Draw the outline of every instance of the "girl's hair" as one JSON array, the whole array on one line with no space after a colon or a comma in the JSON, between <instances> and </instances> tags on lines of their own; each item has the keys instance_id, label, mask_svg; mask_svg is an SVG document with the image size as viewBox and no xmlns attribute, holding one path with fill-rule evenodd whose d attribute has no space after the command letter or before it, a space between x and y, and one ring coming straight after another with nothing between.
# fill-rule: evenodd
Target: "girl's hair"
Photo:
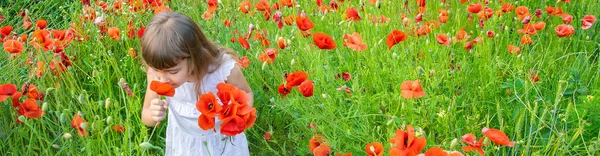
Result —
<instances>
[{"instance_id":1,"label":"girl's hair","mask_svg":"<svg viewBox=\"0 0 600 156\"><path fill-rule=\"evenodd\" d=\"M197 81L195 88L199 95L200 82L207 73L211 73L215 71L225 59L222 55L229 54L234 58L237 57L231 49L215 45L207 38L199 27L192 19L185 15L179 13L168 11L165 11L153 16L144 33L141 44L143 61L148 66L157 69L167 69L176 66L179 61L187 60L189 65L188 72L194 76ZM209 65L215 65L215 68L209 69Z\"/></svg>"}]
</instances>

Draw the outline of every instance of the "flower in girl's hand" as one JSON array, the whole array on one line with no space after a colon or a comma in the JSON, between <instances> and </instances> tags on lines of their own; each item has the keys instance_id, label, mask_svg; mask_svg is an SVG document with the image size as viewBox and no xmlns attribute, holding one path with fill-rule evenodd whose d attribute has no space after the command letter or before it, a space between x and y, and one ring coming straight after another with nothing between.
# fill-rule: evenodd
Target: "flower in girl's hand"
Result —
<instances>
[{"instance_id":1,"label":"flower in girl's hand","mask_svg":"<svg viewBox=\"0 0 600 156\"><path fill-rule=\"evenodd\" d=\"M204 130L208 130L214 128L215 124L215 120L214 119L218 112L220 112L222 108L219 104L215 96L214 96L212 92L209 92L209 93L201 95L200 100L196 103L196 107L201 113L201 114L198 119L198 125Z\"/></svg>"},{"instance_id":2,"label":"flower in girl's hand","mask_svg":"<svg viewBox=\"0 0 600 156\"><path fill-rule=\"evenodd\" d=\"M215 128L215 116L218 115L218 119L222 121L220 129L220 133L227 136L234 136L241 133L246 129L252 126L257 118L256 109L248 104L249 99L250 99L246 92L232 85L224 83L217 84L218 93L216 94L222 103L221 107L212 92L202 94L196 106L198 110L202 113L199 117L198 126L204 130Z\"/></svg>"},{"instance_id":3,"label":"flower in girl's hand","mask_svg":"<svg viewBox=\"0 0 600 156\"><path fill-rule=\"evenodd\" d=\"M166 83L162 83L157 81L152 81L150 85L150 89L157 93L158 94L163 96L167 96L172 97L175 93L175 88L171 85Z\"/></svg>"}]
</instances>

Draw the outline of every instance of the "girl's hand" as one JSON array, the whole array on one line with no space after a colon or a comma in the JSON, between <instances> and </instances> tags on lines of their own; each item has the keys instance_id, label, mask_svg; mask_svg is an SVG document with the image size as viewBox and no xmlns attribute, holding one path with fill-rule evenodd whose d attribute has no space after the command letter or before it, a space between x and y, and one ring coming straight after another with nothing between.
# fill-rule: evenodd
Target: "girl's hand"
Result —
<instances>
[{"instance_id":1,"label":"girl's hand","mask_svg":"<svg viewBox=\"0 0 600 156\"><path fill-rule=\"evenodd\" d=\"M162 100L158 98L151 100L150 104L149 109L151 113L151 116L154 121L159 122L163 120L166 116L166 110L168 107L168 103L166 100Z\"/></svg>"}]
</instances>

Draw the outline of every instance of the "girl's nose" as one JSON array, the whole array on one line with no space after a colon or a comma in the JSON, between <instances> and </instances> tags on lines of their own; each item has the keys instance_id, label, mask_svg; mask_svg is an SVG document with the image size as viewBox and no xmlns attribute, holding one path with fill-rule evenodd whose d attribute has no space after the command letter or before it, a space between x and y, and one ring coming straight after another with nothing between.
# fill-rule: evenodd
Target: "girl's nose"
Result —
<instances>
[{"instance_id":1,"label":"girl's nose","mask_svg":"<svg viewBox=\"0 0 600 156\"><path fill-rule=\"evenodd\" d=\"M163 83L167 83L170 81L168 79L163 77L164 76L154 76L154 78L155 80L160 82Z\"/></svg>"}]
</instances>

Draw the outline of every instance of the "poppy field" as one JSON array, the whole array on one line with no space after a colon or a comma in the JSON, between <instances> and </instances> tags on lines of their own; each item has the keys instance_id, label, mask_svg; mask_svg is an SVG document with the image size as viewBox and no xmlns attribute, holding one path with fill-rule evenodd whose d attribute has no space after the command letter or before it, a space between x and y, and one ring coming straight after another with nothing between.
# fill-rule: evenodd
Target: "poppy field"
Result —
<instances>
[{"instance_id":1,"label":"poppy field","mask_svg":"<svg viewBox=\"0 0 600 156\"><path fill-rule=\"evenodd\" d=\"M245 132L252 155L563 155L600 155L600 23L596 19L600 14L600 2L571 0L536 1L527 0L225 0L177 1L173 0L35 1L2 0L0 4L0 134L0 153L11 155L78 155L83 153L93 155L164 155L166 122L156 127L145 127L140 118L147 85L145 67L142 63L140 39L144 34L145 26L154 14L170 10L185 14L197 22L205 35L215 43L237 51L237 60L254 94L253 124L247 124Z\"/></svg>"}]
</instances>

